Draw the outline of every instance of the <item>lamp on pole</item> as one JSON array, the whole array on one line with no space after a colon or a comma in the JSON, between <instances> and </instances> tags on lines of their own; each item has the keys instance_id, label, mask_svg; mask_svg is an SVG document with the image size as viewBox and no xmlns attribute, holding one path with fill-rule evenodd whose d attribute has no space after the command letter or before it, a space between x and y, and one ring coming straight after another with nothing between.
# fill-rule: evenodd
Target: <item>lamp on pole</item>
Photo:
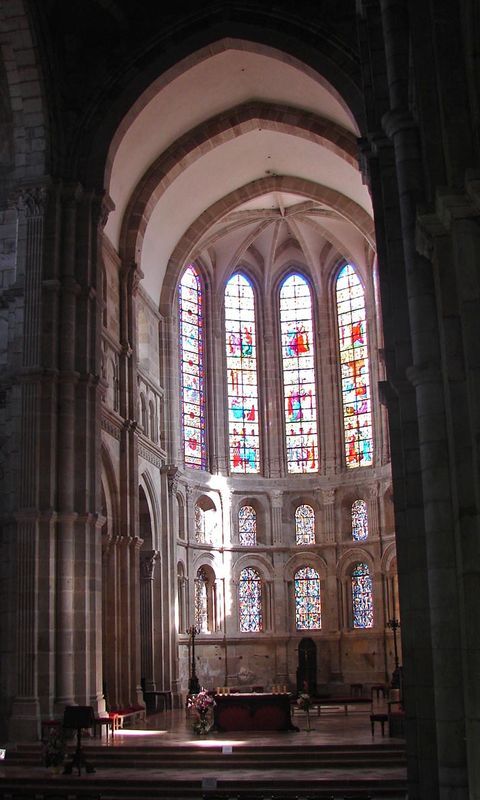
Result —
<instances>
[{"instance_id":1,"label":"lamp on pole","mask_svg":"<svg viewBox=\"0 0 480 800\"><path fill-rule=\"evenodd\" d=\"M398 653L397 640L397 631L400 626L399 620L395 618L391 618L386 623L387 627L391 630L393 634L394 654L395 668L392 677L392 687L400 688L400 673Z\"/></svg>"},{"instance_id":2,"label":"lamp on pole","mask_svg":"<svg viewBox=\"0 0 480 800\"><path fill-rule=\"evenodd\" d=\"M196 674L195 657L195 638L199 631L193 624L186 631L190 638L190 647L191 661L189 682L188 687L188 691L190 695L200 693L200 686L198 678Z\"/></svg>"}]
</instances>

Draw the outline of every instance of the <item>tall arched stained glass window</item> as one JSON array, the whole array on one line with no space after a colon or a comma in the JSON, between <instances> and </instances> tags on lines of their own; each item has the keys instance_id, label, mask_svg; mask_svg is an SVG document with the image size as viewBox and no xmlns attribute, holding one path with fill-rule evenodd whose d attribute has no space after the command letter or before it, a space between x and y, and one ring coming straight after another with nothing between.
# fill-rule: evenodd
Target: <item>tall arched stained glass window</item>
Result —
<instances>
[{"instance_id":1,"label":"tall arched stained glass window","mask_svg":"<svg viewBox=\"0 0 480 800\"><path fill-rule=\"evenodd\" d=\"M348 468L371 465L373 460L372 422L368 352L367 341L365 299L362 286L352 265L346 265L339 273L336 284L336 293L341 370L344 440L346 464Z\"/></svg>"},{"instance_id":2,"label":"tall arched stained glass window","mask_svg":"<svg viewBox=\"0 0 480 800\"><path fill-rule=\"evenodd\" d=\"M259 435L255 311L254 295L251 283L241 274L236 272L228 282L225 291L225 314L228 414L230 467L232 473L257 473L259 469Z\"/></svg>"},{"instance_id":3,"label":"tall arched stained glass window","mask_svg":"<svg viewBox=\"0 0 480 800\"><path fill-rule=\"evenodd\" d=\"M353 540L362 541L368 539L368 516L367 505L364 500L355 500L352 505L351 512L352 536Z\"/></svg>"},{"instance_id":4,"label":"tall arched stained glass window","mask_svg":"<svg viewBox=\"0 0 480 800\"><path fill-rule=\"evenodd\" d=\"M194 609L195 621L195 626L199 632L208 632L208 602L207 587L208 579L204 569L200 568L195 579L195 605Z\"/></svg>"},{"instance_id":5,"label":"tall arched stained glass window","mask_svg":"<svg viewBox=\"0 0 480 800\"><path fill-rule=\"evenodd\" d=\"M357 563L354 567L351 574L352 606L353 628L368 628L373 627L373 601L372 582L369 571L368 565L364 563Z\"/></svg>"},{"instance_id":6,"label":"tall arched stained glass window","mask_svg":"<svg viewBox=\"0 0 480 800\"><path fill-rule=\"evenodd\" d=\"M296 572L294 578L296 630L313 629L321 629L321 610L320 579L318 573L312 567L303 567Z\"/></svg>"},{"instance_id":7,"label":"tall arched stained glass window","mask_svg":"<svg viewBox=\"0 0 480 800\"><path fill-rule=\"evenodd\" d=\"M239 582L239 607L240 631L245 632L258 632L263 630L262 599L262 586L260 574L254 568L248 567L241 571Z\"/></svg>"},{"instance_id":8,"label":"tall arched stained glass window","mask_svg":"<svg viewBox=\"0 0 480 800\"><path fill-rule=\"evenodd\" d=\"M287 468L289 473L306 473L318 470L318 446L313 331L311 293L306 280L300 274L293 274L283 282L280 292L280 314L284 399Z\"/></svg>"},{"instance_id":9,"label":"tall arched stained glass window","mask_svg":"<svg viewBox=\"0 0 480 800\"><path fill-rule=\"evenodd\" d=\"M192 264L184 271L178 290L180 333L181 367L181 390L183 445L185 466L196 469L205 469L207 456L206 449L205 390L203 331L203 299L200 278Z\"/></svg>"},{"instance_id":10,"label":"tall arched stained glass window","mask_svg":"<svg viewBox=\"0 0 480 800\"><path fill-rule=\"evenodd\" d=\"M245 505L240 508L238 517L239 523L239 541L241 545L246 546L256 545L256 527L257 517L255 509L249 505Z\"/></svg>"},{"instance_id":11,"label":"tall arched stained glass window","mask_svg":"<svg viewBox=\"0 0 480 800\"><path fill-rule=\"evenodd\" d=\"M310 544L315 544L315 516L313 508L308 505L299 505L295 511L295 539L297 545Z\"/></svg>"}]
</instances>

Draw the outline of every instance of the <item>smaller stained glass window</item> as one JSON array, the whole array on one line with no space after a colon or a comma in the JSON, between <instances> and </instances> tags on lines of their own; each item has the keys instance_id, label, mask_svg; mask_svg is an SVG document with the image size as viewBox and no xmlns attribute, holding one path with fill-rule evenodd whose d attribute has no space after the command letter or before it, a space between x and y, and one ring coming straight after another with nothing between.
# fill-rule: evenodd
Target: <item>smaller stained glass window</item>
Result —
<instances>
[{"instance_id":1,"label":"smaller stained glass window","mask_svg":"<svg viewBox=\"0 0 480 800\"><path fill-rule=\"evenodd\" d=\"M311 544L315 544L315 516L313 508L308 505L299 505L295 512L295 537L297 545Z\"/></svg>"},{"instance_id":2,"label":"smaller stained glass window","mask_svg":"<svg viewBox=\"0 0 480 800\"><path fill-rule=\"evenodd\" d=\"M357 541L363 541L367 539L368 535L368 516L367 505L364 500L355 500L352 506L351 512L352 534L352 538Z\"/></svg>"},{"instance_id":3,"label":"smaller stained glass window","mask_svg":"<svg viewBox=\"0 0 480 800\"><path fill-rule=\"evenodd\" d=\"M258 632L263 630L262 601L262 586L260 574L254 568L248 567L240 572L239 587L239 605L240 631L245 632Z\"/></svg>"},{"instance_id":4,"label":"smaller stained glass window","mask_svg":"<svg viewBox=\"0 0 480 800\"><path fill-rule=\"evenodd\" d=\"M304 567L297 571L294 578L295 602L296 626L297 630L309 630L321 628L321 612L320 579L318 573L312 567Z\"/></svg>"},{"instance_id":5,"label":"smaller stained glass window","mask_svg":"<svg viewBox=\"0 0 480 800\"><path fill-rule=\"evenodd\" d=\"M369 571L368 565L364 563L357 563L351 573L353 628L368 628L373 627L373 599L372 580Z\"/></svg>"},{"instance_id":6,"label":"smaller stained glass window","mask_svg":"<svg viewBox=\"0 0 480 800\"><path fill-rule=\"evenodd\" d=\"M256 545L256 529L257 517L255 509L251 505L246 505L239 509L239 541L242 546L251 546Z\"/></svg>"},{"instance_id":7,"label":"smaller stained glass window","mask_svg":"<svg viewBox=\"0 0 480 800\"><path fill-rule=\"evenodd\" d=\"M199 632L208 632L208 600L207 585L208 581L207 576L204 570L200 568L197 573L195 581L195 626Z\"/></svg>"}]
</instances>

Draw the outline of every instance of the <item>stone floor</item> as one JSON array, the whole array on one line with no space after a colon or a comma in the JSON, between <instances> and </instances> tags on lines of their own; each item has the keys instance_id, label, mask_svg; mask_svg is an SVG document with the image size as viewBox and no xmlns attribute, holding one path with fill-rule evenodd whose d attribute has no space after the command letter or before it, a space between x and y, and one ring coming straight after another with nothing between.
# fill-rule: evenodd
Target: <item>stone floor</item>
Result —
<instances>
[{"instance_id":1,"label":"stone floor","mask_svg":"<svg viewBox=\"0 0 480 800\"><path fill-rule=\"evenodd\" d=\"M226 733L210 732L202 737L192 733L190 720L184 710L165 711L148 717L146 723L116 733L114 741L107 744L105 734L101 740L85 737L83 743L86 754L93 759L96 752L96 771L93 775L82 773L81 781L83 785L92 781L98 783L105 779L111 782L158 782L174 780L176 775L183 781L196 781L207 787L219 786L228 778L230 787L237 780L241 785L261 786L274 778L278 786L306 785L307 780L318 781L320 777L327 786L347 776L368 786L380 781L405 783L406 773L401 754L397 765L388 758L382 764L382 752L385 757L389 750L402 745L402 739L381 736L380 726L372 738L369 715L371 709L361 711L351 710L346 716L342 711L329 709L317 716L315 711L310 714L311 730L307 730L306 714L296 710L293 720L300 731L274 732L238 732ZM289 748L298 753L319 747L318 758L296 769L295 758L284 758L278 753L269 765L253 764L239 768L229 761L229 755L253 746L260 752L268 752L270 748ZM28 768L22 767L21 759L9 765L7 759L0 770L0 789L4 778L38 777L39 785L47 772L46 768L32 764ZM349 761L348 752L373 743L379 748L378 764L375 754L368 761L368 767ZM189 765L187 756L182 764L177 752L174 760L173 754L179 747L197 750L205 755L205 764L199 764L194 757ZM330 748L336 750L345 748L347 754L343 763L329 765L328 754ZM109 766L102 765L102 755L114 759ZM165 760L165 752L172 749L172 764ZM17 750L19 757L29 748L19 745ZM155 751L163 757L155 764ZM78 776L69 776L73 782L78 782ZM218 757L212 761L209 757L215 753ZM152 760L143 762L144 757Z\"/></svg>"}]
</instances>

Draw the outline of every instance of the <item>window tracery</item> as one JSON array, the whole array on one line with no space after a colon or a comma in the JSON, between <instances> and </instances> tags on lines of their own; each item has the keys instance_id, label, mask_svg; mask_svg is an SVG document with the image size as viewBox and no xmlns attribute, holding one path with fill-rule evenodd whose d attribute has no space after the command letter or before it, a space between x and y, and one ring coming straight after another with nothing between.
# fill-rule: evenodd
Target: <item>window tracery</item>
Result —
<instances>
[{"instance_id":1,"label":"window tracery","mask_svg":"<svg viewBox=\"0 0 480 800\"><path fill-rule=\"evenodd\" d=\"M353 267L348 263L339 273L336 283L336 298L341 374L341 391L343 414L344 444L346 467L353 468L372 465L373 459L372 424L369 367L369 361L367 343L366 316L364 290Z\"/></svg>"},{"instance_id":2,"label":"window tracery","mask_svg":"<svg viewBox=\"0 0 480 800\"><path fill-rule=\"evenodd\" d=\"M262 584L261 577L258 571L250 566L241 570L239 581L239 623L240 631L245 632L259 632L263 630L262 593Z\"/></svg>"},{"instance_id":3,"label":"window tracery","mask_svg":"<svg viewBox=\"0 0 480 800\"><path fill-rule=\"evenodd\" d=\"M245 505L240 508L238 516L239 532L239 541L242 546L254 546L257 542L257 515L255 509L249 505Z\"/></svg>"},{"instance_id":4,"label":"window tracery","mask_svg":"<svg viewBox=\"0 0 480 800\"><path fill-rule=\"evenodd\" d=\"M235 273L227 283L225 291L225 318L228 418L229 461L231 473L259 473L259 442L257 356L254 293L250 283L242 273Z\"/></svg>"},{"instance_id":5,"label":"window tracery","mask_svg":"<svg viewBox=\"0 0 480 800\"><path fill-rule=\"evenodd\" d=\"M303 567L295 572L294 581L295 603L295 618L297 630L309 630L321 628L321 605L320 580L318 572L311 567Z\"/></svg>"},{"instance_id":6,"label":"window tracery","mask_svg":"<svg viewBox=\"0 0 480 800\"><path fill-rule=\"evenodd\" d=\"M180 331L182 423L184 460L185 466L195 469L206 469L207 461L206 436L206 405L205 392L203 294L200 278L194 266L190 265L185 270L179 285L178 296Z\"/></svg>"},{"instance_id":7,"label":"window tracery","mask_svg":"<svg viewBox=\"0 0 480 800\"><path fill-rule=\"evenodd\" d=\"M354 565L351 575L352 609L353 625L354 628L368 628L373 627L373 587L368 565L360 562Z\"/></svg>"},{"instance_id":8,"label":"window tracery","mask_svg":"<svg viewBox=\"0 0 480 800\"><path fill-rule=\"evenodd\" d=\"M359 499L354 501L351 508L351 516L352 538L357 541L365 541L368 537L368 516L367 503L363 500Z\"/></svg>"},{"instance_id":9,"label":"window tracery","mask_svg":"<svg viewBox=\"0 0 480 800\"><path fill-rule=\"evenodd\" d=\"M315 542L315 514L313 508L305 503L296 508L295 513L295 540L297 545L314 544Z\"/></svg>"},{"instance_id":10,"label":"window tracery","mask_svg":"<svg viewBox=\"0 0 480 800\"><path fill-rule=\"evenodd\" d=\"M280 317L286 446L287 456L287 472L292 473L302 473L318 471L318 449L313 327L311 293L307 282L300 274L292 274L283 282L280 292Z\"/></svg>"}]
</instances>

